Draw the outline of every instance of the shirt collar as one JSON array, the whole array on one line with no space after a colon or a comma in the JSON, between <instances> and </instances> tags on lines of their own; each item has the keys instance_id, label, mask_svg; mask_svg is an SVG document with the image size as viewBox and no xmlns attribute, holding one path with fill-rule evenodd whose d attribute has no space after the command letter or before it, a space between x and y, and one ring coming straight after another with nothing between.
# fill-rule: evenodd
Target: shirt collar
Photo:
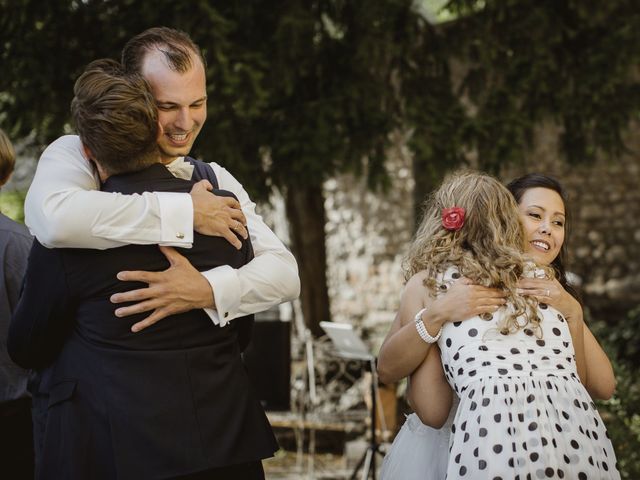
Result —
<instances>
[{"instance_id":1,"label":"shirt collar","mask_svg":"<svg viewBox=\"0 0 640 480\"><path fill-rule=\"evenodd\" d=\"M165 164L166 168L176 177L186 180L190 180L193 174L194 166L182 157L175 158L175 160L168 164Z\"/></svg>"}]
</instances>

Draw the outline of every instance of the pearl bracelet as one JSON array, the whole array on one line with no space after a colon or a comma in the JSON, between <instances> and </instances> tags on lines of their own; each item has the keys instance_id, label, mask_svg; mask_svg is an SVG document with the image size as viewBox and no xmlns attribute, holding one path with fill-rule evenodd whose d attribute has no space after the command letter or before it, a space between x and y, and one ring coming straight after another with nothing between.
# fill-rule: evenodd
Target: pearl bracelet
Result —
<instances>
[{"instance_id":1,"label":"pearl bracelet","mask_svg":"<svg viewBox=\"0 0 640 480\"><path fill-rule=\"evenodd\" d=\"M442 326L435 337L431 336L427 330L422 319L422 314L428 309L424 308L418 312L414 318L417 332L424 342L431 344L437 342L441 335L442 331Z\"/></svg>"}]
</instances>

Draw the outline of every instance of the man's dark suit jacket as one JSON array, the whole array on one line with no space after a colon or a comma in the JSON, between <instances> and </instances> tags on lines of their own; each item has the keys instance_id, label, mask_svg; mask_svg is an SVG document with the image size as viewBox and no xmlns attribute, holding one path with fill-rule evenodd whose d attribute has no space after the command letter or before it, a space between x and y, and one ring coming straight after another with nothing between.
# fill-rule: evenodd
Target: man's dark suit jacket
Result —
<instances>
[{"instance_id":1,"label":"man's dark suit jacket","mask_svg":"<svg viewBox=\"0 0 640 480\"><path fill-rule=\"evenodd\" d=\"M132 333L129 328L147 314L116 318L109 297L115 293L145 286L138 283L117 281L116 274L123 270L164 270L169 266L167 260L155 245L130 245L102 251L85 249L47 249L35 241L30 257L22 298L12 320L8 349L15 362L29 368L43 368L59 355L42 377L50 394L44 447L39 478L92 479L145 479L168 478L222 466L262 459L273 455L277 445L261 405L253 393L240 356L236 327L217 327L201 309L169 317L138 333ZM162 164L156 164L140 172L110 177L102 188L106 191L128 193L151 191L189 192L193 182L174 178ZM246 241L239 252L223 238L195 235L193 248L181 251L199 271L225 264L237 268L247 263L249 251Z\"/></svg>"}]
</instances>

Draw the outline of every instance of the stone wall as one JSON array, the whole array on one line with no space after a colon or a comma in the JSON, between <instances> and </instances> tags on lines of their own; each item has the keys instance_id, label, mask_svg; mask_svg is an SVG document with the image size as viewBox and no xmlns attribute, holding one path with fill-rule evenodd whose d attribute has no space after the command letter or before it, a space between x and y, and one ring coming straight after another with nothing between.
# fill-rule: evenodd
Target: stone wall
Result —
<instances>
[{"instance_id":1,"label":"stone wall","mask_svg":"<svg viewBox=\"0 0 640 480\"><path fill-rule=\"evenodd\" d=\"M507 181L525 173L535 171L551 174L559 179L568 190L571 216L571 228L569 240L569 269L581 279L584 301L595 316L615 321L640 302L640 134L640 125L634 127L627 140L631 153L615 160L600 159L589 165L571 166L559 159L557 151L558 131L548 124L537 132L534 147L521 164L505 169L499 174L500 180ZM369 192L361 180L346 176L326 183L328 221L327 236L329 289L333 319L362 326L371 334L374 347L379 344L394 317L403 285L401 263L411 238L413 222L411 155L401 140L390 153L392 187L387 194Z\"/></svg>"},{"instance_id":2,"label":"stone wall","mask_svg":"<svg viewBox=\"0 0 640 480\"><path fill-rule=\"evenodd\" d=\"M385 193L368 191L362 180L347 176L327 182L326 187L328 282L332 316L334 321L365 325L376 341L381 341L395 315L403 285L402 260L410 241L413 230L413 206L412 199L414 184L411 171L411 154L400 139L390 153L391 188Z\"/></svg>"}]
</instances>

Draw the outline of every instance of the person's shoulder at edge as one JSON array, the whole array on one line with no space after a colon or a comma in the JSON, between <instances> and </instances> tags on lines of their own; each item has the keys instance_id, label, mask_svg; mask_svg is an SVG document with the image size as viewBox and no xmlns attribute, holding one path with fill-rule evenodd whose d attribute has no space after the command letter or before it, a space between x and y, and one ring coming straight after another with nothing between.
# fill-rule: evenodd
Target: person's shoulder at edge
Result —
<instances>
[{"instance_id":1,"label":"person's shoulder at edge","mask_svg":"<svg viewBox=\"0 0 640 480\"><path fill-rule=\"evenodd\" d=\"M27 227L20 223L13 220L0 212L0 231L7 234L21 236L30 239L32 238Z\"/></svg>"}]
</instances>

